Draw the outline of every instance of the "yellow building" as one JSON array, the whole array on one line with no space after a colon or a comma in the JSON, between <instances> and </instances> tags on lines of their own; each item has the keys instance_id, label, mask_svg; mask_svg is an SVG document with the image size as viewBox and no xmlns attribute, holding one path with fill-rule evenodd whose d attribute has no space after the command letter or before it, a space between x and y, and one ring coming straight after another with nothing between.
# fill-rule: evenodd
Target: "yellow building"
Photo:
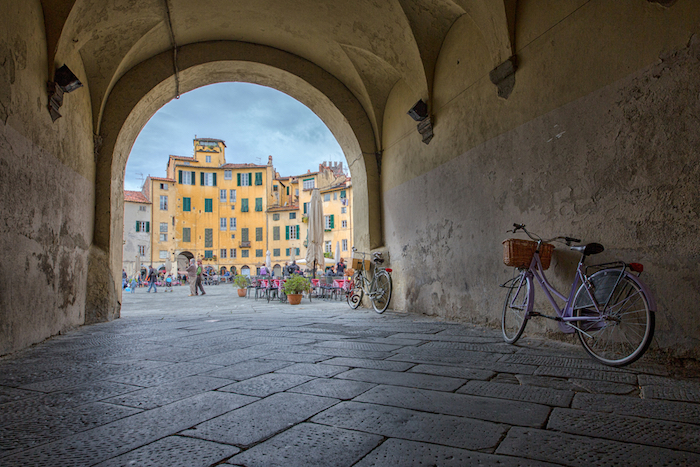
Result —
<instances>
[{"instance_id":1,"label":"yellow building","mask_svg":"<svg viewBox=\"0 0 700 467\"><path fill-rule=\"evenodd\" d=\"M352 242L352 230L349 205L351 198L350 182L342 172L342 163L319 165L319 171L296 177L281 177L274 169L271 155L266 165L226 163L224 141L218 139L200 138L194 140L193 157L169 156L166 178L148 177L145 189L153 204L151 238L151 264L160 269L170 260L173 271L183 272L190 258L201 259L205 267L209 266L219 273L227 271L255 275L265 261L268 250L277 275L285 264L292 260L292 255L298 260L306 256L307 225L302 221L313 187L318 187L328 199L324 204L328 226L326 234L329 252L333 253L337 241L346 257Z\"/></svg>"}]
</instances>

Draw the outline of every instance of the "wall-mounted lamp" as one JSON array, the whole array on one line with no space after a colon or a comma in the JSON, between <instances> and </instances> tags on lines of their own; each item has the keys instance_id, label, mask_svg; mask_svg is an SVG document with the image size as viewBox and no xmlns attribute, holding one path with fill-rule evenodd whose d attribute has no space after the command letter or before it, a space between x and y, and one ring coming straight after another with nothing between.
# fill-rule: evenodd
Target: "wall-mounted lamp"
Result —
<instances>
[{"instance_id":1,"label":"wall-mounted lamp","mask_svg":"<svg viewBox=\"0 0 700 467\"><path fill-rule=\"evenodd\" d=\"M432 124L427 105L423 100L420 100L408 111L408 115L415 121L420 122L417 126L417 131L421 134L423 143L428 144L433 136L433 131Z\"/></svg>"},{"instance_id":2,"label":"wall-mounted lamp","mask_svg":"<svg viewBox=\"0 0 700 467\"><path fill-rule=\"evenodd\" d=\"M64 65L55 71L54 80L55 81L47 83L47 90L49 98L48 109L54 123L62 115L57 111L63 105L63 97L64 93L69 93L83 86L82 84L72 71L65 65Z\"/></svg>"}]
</instances>

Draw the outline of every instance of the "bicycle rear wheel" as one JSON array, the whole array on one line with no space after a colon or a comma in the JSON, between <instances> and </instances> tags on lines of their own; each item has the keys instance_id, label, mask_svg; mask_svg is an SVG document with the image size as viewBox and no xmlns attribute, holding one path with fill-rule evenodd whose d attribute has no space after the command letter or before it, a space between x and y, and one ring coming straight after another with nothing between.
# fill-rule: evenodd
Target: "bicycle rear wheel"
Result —
<instances>
[{"instance_id":1,"label":"bicycle rear wheel","mask_svg":"<svg viewBox=\"0 0 700 467\"><path fill-rule=\"evenodd\" d=\"M510 344L514 344L521 336L527 324L527 316L532 305L530 302L531 281L523 270L519 275L512 280L509 285L506 285L507 292L502 312L502 332L505 341Z\"/></svg>"},{"instance_id":2,"label":"bicycle rear wheel","mask_svg":"<svg viewBox=\"0 0 700 467\"><path fill-rule=\"evenodd\" d=\"M620 278L620 270L603 270L589 277L594 295L601 308L608 299L608 306L600 313L595 309L584 285L579 288L575 300L574 316L590 316L598 319L591 321L580 321L577 333L580 341L587 353L596 360L606 365L618 367L632 363L641 357L650 345L654 333L655 317L649 299L637 280L627 273Z\"/></svg>"},{"instance_id":3,"label":"bicycle rear wheel","mask_svg":"<svg viewBox=\"0 0 700 467\"><path fill-rule=\"evenodd\" d=\"M354 309L357 309L361 303L364 293L362 287L362 278L359 273L355 273L352 277L349 291L347 294L347 301L349 306Z\"/></svg>"},{"instance_id":4,"label":"bicycle rear wheel","mask_svg":"<svg viewBox=\"0 0 700 467\"><path fill-rule=\"evenodd\" d=\"M391 298L392 290L392 284L391 277L388 272L381 270L376 274L372 291L370 296L373 308L378 313L383 313L387 308Z\"/></svg>"}]
</instances>

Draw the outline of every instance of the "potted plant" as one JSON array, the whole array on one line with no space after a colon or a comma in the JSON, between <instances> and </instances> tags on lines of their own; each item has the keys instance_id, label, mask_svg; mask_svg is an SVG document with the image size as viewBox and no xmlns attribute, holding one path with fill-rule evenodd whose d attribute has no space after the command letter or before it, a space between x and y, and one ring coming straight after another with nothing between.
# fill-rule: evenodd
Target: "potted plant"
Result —
<instances>
[{"instance_id":1,"label":"potted plant","mask_svg":"<svg viewBox=\"0 0 700 467\"><path fill-rule=\"evenodd\" d=\"M234 287L238 287L238 297L245 297L247 288L249 284L248 278L245 276L240 274L235 276L233 283Z\"/></svg>"},{"instance_id":2,"label":"potted plant","mask_svg":"<svg viewBox=\"0 0 700 467\"><path fill-rule=\"evenodd\" d=\"M288 298L289 303L292 305L296 305L300 304L302 296L302 292L308 292L310 289L310 281L306 278L300 275L294 275L283 284L284 291Z\"/></svg>"}]
</instances>

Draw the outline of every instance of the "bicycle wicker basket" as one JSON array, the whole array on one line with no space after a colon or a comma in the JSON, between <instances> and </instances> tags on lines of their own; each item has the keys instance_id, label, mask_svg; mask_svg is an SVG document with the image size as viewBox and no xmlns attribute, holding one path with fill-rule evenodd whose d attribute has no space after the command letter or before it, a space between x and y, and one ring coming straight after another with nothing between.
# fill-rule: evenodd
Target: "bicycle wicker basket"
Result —
<instances>
[{"instance_id":1,"label":"bicycle wicker basket","mask_svg":"<svg viewBox=\"0 0 700 467\"><path fill-rule=\"evenodd\" d=\"M503 241L504 249L504 264L507 266L521 268L528 268L530 264L537 247L537 242L528 240L518 239L508 239ZM549 268L554 247L552 244L542 243L540 250L540 259L544 270Z\"/></svg>"}]
</instances>

